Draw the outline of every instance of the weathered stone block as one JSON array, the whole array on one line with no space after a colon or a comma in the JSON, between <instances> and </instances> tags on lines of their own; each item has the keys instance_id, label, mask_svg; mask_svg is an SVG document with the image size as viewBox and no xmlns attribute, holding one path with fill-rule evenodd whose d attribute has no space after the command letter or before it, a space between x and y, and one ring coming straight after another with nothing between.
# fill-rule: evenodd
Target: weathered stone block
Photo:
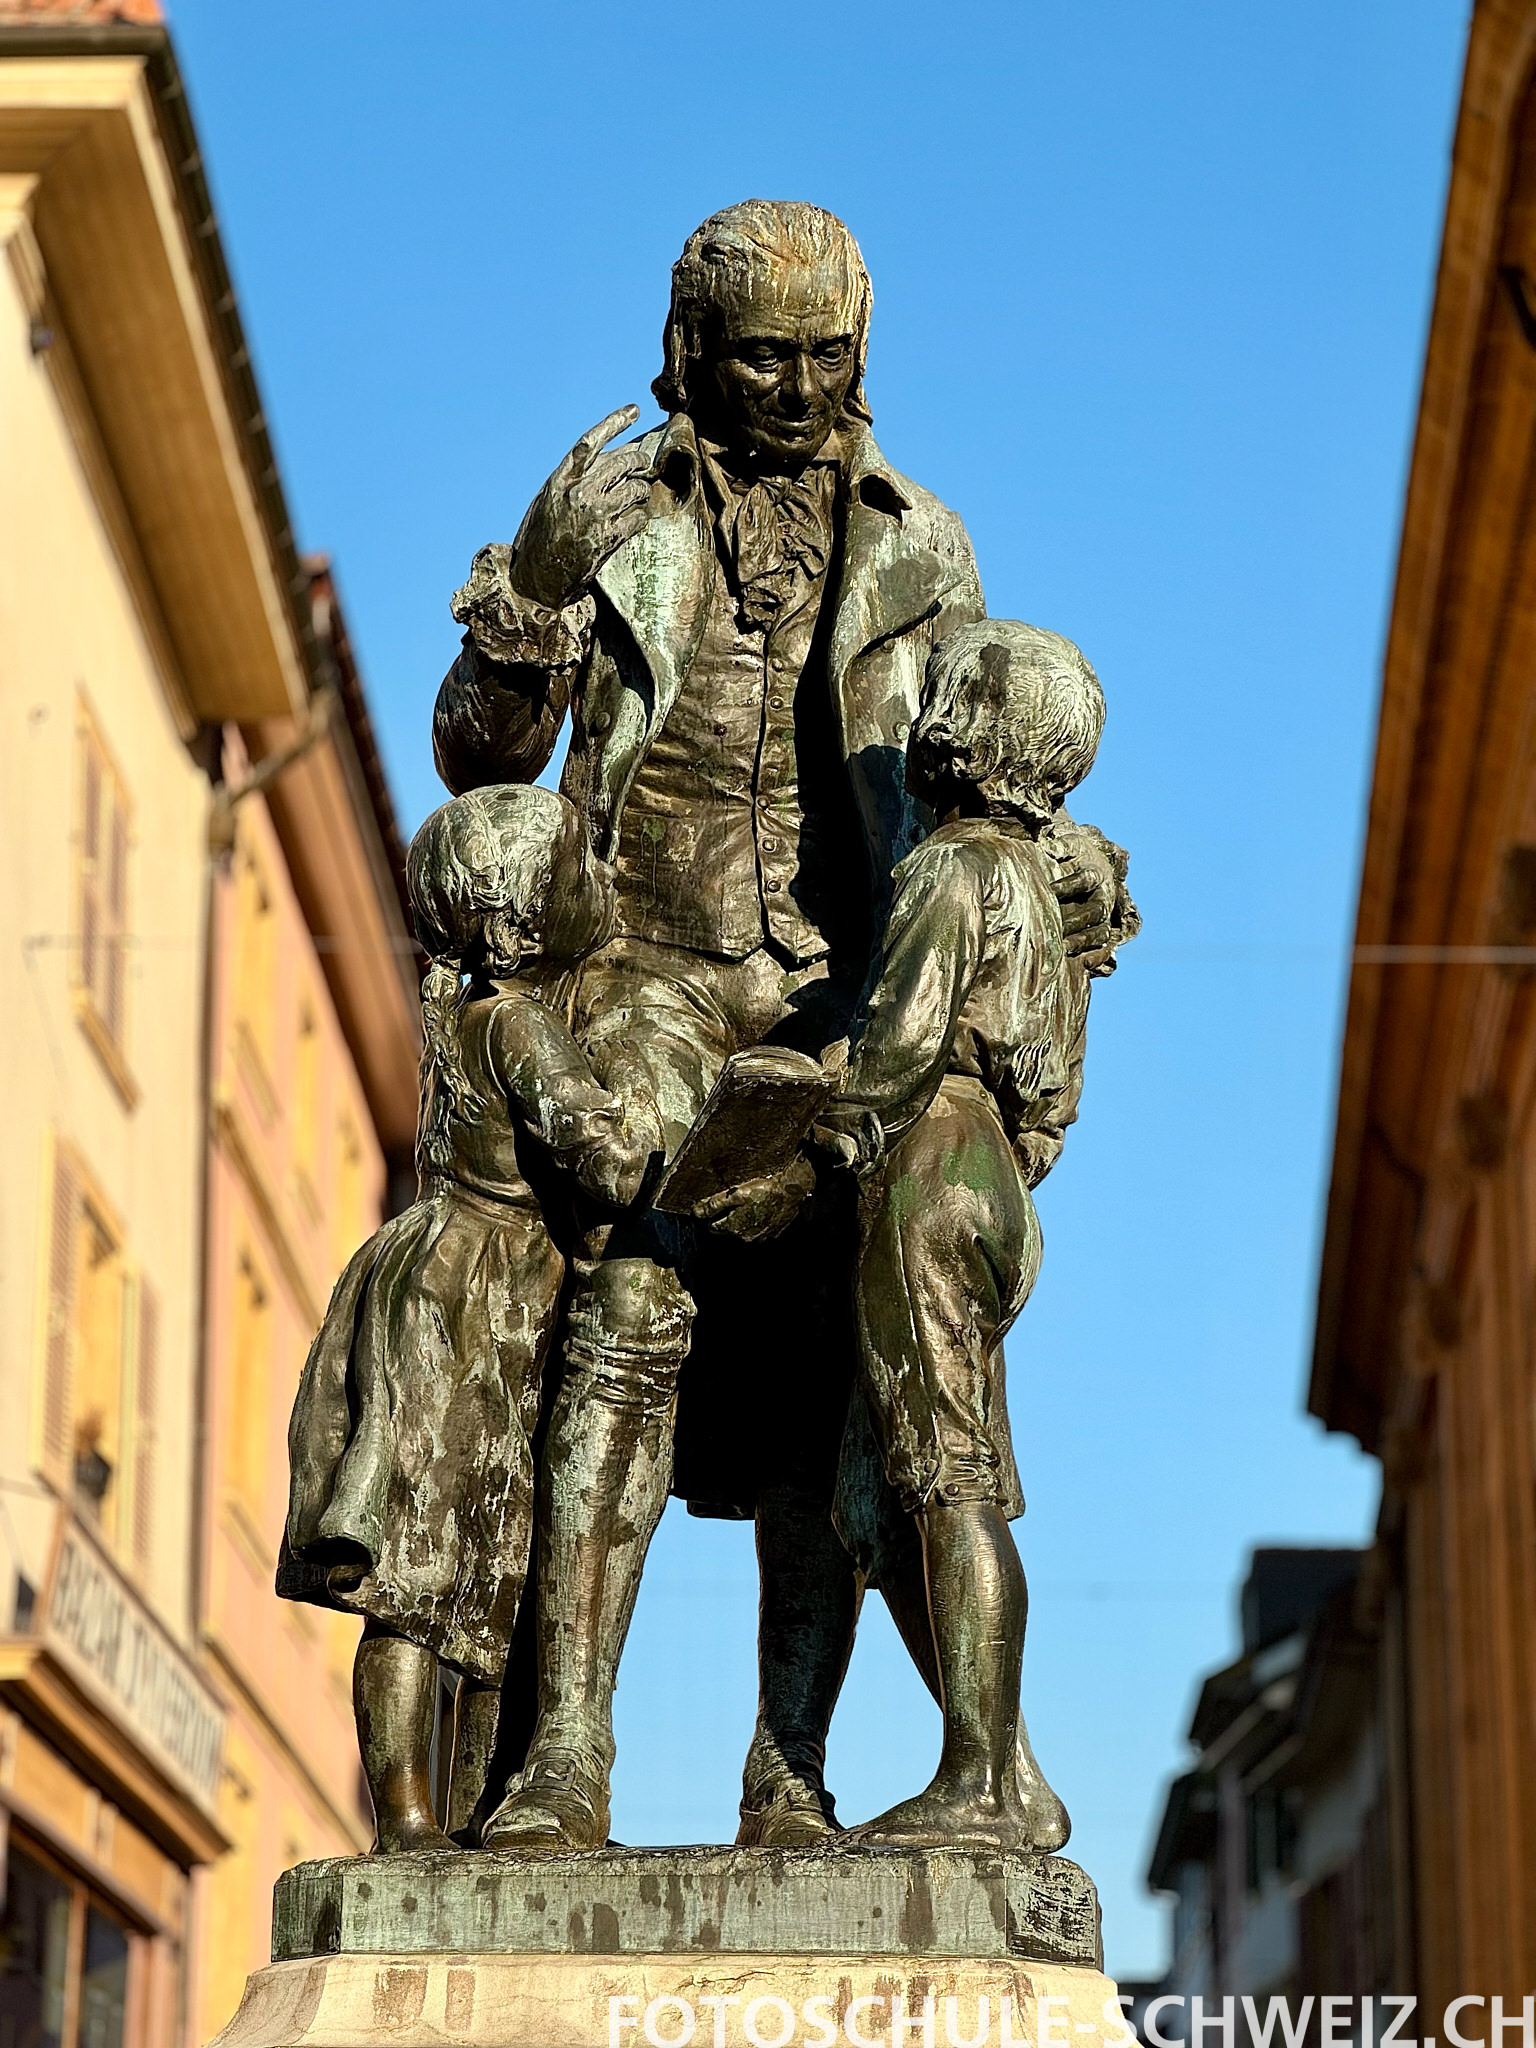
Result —
<instances>
[{"instance_id":1,"label":"weathered stone block","mask_svg":"<svg viewBox=\"0 0 1536 2048\"><path fill-rule=\"evenodd\" d=\"M1095 1886L1077 1865L1060 1857L862 1847L822 1852L701 1847L603 1850L547 1857L479 1852L336 1859L301 1864L280 1877L274 1897L273 1962L338 1953L666 1955L696 1953L1018 1958L1098 1968L1102 1958Z\"/></svg>"}]
</instances>

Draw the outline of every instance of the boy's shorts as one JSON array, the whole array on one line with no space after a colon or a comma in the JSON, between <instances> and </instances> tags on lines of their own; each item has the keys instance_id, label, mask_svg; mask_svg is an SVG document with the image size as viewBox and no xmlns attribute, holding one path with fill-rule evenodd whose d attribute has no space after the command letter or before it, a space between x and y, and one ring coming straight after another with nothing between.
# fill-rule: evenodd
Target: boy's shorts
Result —
<instances>
[{"instance_id":1,"label":"boy's shorts","mask_svg":"<svg viewBox=\"0 0 1536 2048\"><path fill-rule=\"evenodd\" d=\"M947 1076L925 1115L896 1143L864 1203L857 1291L862 1389L887 1484L910 1513L932 1500L994 1502L1012 1519L1024 1509L1007 1416L1002 1340L1039 1274L1042 1240L1030 1195L990 1094L970 1077ZM849 1433L837 1520L857 1553L869 1514L868 1487L858 1476L858 1424Z\"/></svg>"}]
</instances>

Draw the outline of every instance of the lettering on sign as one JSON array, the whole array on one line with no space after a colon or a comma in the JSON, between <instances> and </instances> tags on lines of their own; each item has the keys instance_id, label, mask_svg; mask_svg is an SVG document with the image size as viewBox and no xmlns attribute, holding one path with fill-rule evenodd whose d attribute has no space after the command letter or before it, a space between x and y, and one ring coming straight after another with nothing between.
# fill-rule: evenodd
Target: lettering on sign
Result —
<instances>
[{"instance_id":1,"label":"lettering on sign","mask_svg":"<svg viewBox=\"0 0 1536 2048\"><path fill-rule=\"evenodd\" d=\"M66 1529L61 1544L46 1625L49 1644L64 1649L72 1668L83 1668L155 1760L211 1803L216 1800L223 1729L222 1718L183 1656L72 1529Z\"/></svg>"}]
</instances>

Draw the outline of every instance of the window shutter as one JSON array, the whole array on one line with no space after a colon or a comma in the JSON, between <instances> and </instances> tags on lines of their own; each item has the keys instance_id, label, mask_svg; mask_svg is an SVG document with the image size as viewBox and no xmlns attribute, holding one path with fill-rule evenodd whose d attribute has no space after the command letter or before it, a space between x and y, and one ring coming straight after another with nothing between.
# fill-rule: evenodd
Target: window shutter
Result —
<instances>
[{"instance_id":1,"label":"window shutter","mask_svg":"<svg viewBox=\"0 0 1536 2048\"><path fill-rule=\"evenodd\" d=\"M97 905L94 880L87 876L82 878L79 915L80 927L80 983L95 1002L99 997L99 939Z\"/></svg>"},{"instance_id":2,"label":"window shutter","mask_svg":"<svg viewBox=\"0 0 1536 2048\"><path fill-rule=\"evenodd\" d=\"M135 1420L132 1547L135 1564L146 1569L153 1558L155 1499L156 1426L158 1391L159 1302L154 1288L141 1276L139 1284L138 1350L134 1408Z\"/></svg>"},{"instance_id":3,"label":"window shutter","mask_svg":"<svg viewBox=\"0 0 1536 2048\"><path fill-rule=\"evenodd\" d=\"M54 1155L43 1397L43 1451L48 1465L69 1471L72 1447L70 1442L73 1366L73 1334L80 1194L79 1181L72 1156L64 1145L57 1145Z\"/></svg>"},{"instance_id":4,"label":"window shutter","mask_svg":"<svg viewBox=\"0 0 1536 2048\"><path fill-rule=\"evenodd\" d=\"M101 769L92 734L87 728L83 733L82 826L80 877L80 980L84 988L99 1002L99 904L101 857Z\"/></svg>"},{"instance_id":5,"label":"window shutter","mask_svg":"<svg viewBox=\"0 0 1536 2048\"><path fill-rule=\"evenodd\" d=\"M83 816L83 856L90 870L94 871L100 852L100 815L101 769L93 739L87 731L84 746Z\"/></svg>"},{"instance_id":6,"label":"window shutter","mask_svg":"<svg viewBox=\"0 0 1536 2048\"><path fill-rule=\"evenodd\" d=\"M114 1044L121 1045L123 1036L124 944L126 916L127 822L114 786L112 793L106 900L106 928L105 940L103 1021Z\"/></svg>"}]
</instances>

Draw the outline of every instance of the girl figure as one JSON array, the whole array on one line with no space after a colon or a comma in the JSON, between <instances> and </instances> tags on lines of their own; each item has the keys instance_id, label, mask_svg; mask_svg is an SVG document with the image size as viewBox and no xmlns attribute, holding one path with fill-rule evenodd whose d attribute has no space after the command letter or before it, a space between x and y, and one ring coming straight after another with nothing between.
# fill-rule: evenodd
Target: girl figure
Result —
<instances>
[{"instance_id":1,"label":"girl figure","mask_svg":"<svg viewBox=\"0 0 1536 2048\"><path fill-rule=\"evenodd\" d=\"M562 796L535 786L471 790L439 808L422 827L409 850L408 879L417 936L432 961L424 981L417 1202L381 1227L344 1269L302 1373L290 1427L291 1500L276 1588L281 1595L365 1616L353 1675L361 1757L376 1812L376 1854L452 1846L433 1815L428 1768L440 1663L460 1673L455 1766L483 1766L493 1742L497 1698L529 1563L535 1492L531 1446L566 1267L534 1191L557 1192L562 1173L611 1209L633 1202L663 1134L650 1101L622 1101L599 1084L562 1018L570 969L609 936L615 911L610 870L593 854L577 810Z\"/></svg>"}]
</instances>

